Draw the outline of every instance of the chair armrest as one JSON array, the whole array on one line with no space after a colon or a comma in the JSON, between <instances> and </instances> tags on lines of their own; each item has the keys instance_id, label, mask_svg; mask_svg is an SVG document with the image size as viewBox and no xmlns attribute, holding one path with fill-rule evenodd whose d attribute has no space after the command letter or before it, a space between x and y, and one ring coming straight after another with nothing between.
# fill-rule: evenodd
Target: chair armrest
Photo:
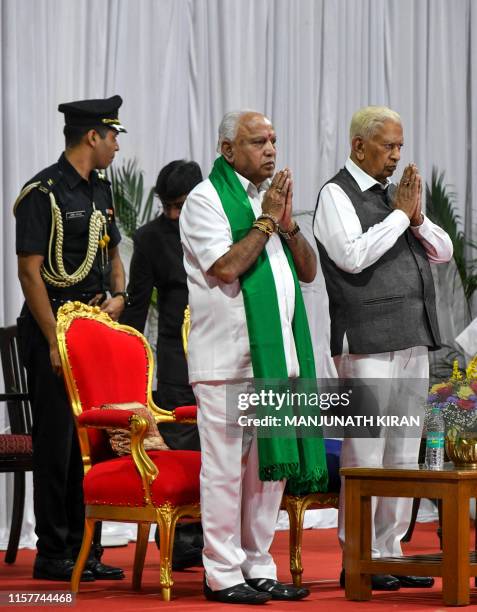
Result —
<instances>
[{"instance_id":1,"label":"chair armrest","mask_svg":"<svg viewBox=\"0 0 477 612\"><path fill-rule=\"evenodd\" d=\"M141 477L145 494L145 499L150 503L151 496L150 489L150 485L159 473L157 467L148 455L144 447L144 439L149 425L146 419L142 416L137 414L132 410L99 409L95 408L81 413L78 418L78 427L112 428L120 428L129 430L131 435L131 456Z\"/></svg>"},{"instance_id":2,"label":"chair armrest","mask_svg":"<svg viewBox=\"0 0 477 612\"><path fill-rule=\"evenodd\" d=\"M171 411L160 408L151 402L149 406L153 412L155 421L159 424L166 423L196 423L197 409L196 405L179 406Z\"/></svg>"},{"instance_id":3,"label":"chair armrest","mask_svg":"<svg viewBox=\"0 0 477 612\"><path fill-rule=\"evenodd\" d=\"M78 425L85 427L108 428L112 427L126 429L130 429L130 425L131 419L135 414L134 410L129 410L109 409L107 410L95 408L81 413L78 418Z\"/></svg>"},{"instance_id":4,"label":"chair armrest","mask_svg":"<svg viewBox=\"0 0 477 612\"><path fill-rule=\"evenodd\" d=\"M176 422L187 423L195 423L197 416L197 405L189 405L187 406L178 406L173 410L173 414Z\"/></svg>"}]
</instances>

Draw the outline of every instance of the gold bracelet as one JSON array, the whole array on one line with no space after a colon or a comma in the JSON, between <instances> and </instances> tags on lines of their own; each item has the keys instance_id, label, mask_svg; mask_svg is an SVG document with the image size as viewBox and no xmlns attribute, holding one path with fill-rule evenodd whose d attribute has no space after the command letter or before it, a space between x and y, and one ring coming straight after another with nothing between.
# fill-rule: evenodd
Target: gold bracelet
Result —
<instances>
[{"instance_id":1,"label":"gold bracelet","mask_svg":"<svg viewBox=\"0 0 477 612\"><path fill-rule=\"evenodd\" d=\"M270 236L274 233L273 232L267 223L259 222L256 221L253 225L254 228L258 229L269 236Z\"/></svg>"},{"instance_id":2,"label":"gold bracelet","mask_svg":"<svg viewBox=\"0 0 477 612\"><path fill-rule=\"evenodd\" d=\"M273 233L278 230L278 225L276 225L273 219L271 219L267 216L259 216L256 220L255 222L265 226L269 228L272 233Z\"/></svg>"},{"instance_id":3,"label":"gold bracelet","mask_svg":"<svg viewBox=\"0 0 477 612\"><path fill-rule=\"evenodd\" d=\"M263 222L257 220L253 223L252 228L256 229L263 233L265 233L269 238L273 233L273 232L269 226L269 225Z\"/></svg>"},{"instance_id":4,"label":"gold bracelet","mask_svg":"<svg viewBox=\"0 0 477 612\"><path fill-rule=\"evenodd\" d=\"M274 216L268 213L263 213L256 219L259 220L263 220L267 219L271 221L273 223L274 229L273 231L278 231L279 229L279 224L278 219Z\"/></svg>"},{"instance_id":5,"label":"gold bracelet","mask_svg":"<svg viewBox=\"0 0 477 612\"><path fill-rule=\"evenodd\" d=\"M272 220L270 220L267 218L260 218L260 217L256 219L254 223L256 223L263 226L268 228L272 234L276 231L276 230Z\"/></svg>"}]
</instances>

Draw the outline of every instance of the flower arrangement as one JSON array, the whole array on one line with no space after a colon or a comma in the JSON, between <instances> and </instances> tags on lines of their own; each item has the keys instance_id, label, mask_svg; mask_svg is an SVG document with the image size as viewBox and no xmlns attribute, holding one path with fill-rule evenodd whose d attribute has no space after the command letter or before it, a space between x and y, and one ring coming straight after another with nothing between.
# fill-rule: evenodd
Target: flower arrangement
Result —
<instances>
[{"instance_id":1,"label":"flower arrangement","mask_svg":"<svg viewBox=\"0 0 477 612\"><path fill-rule=\"evenodd\" d=\"M460 432L477 432L477 355L469 362L464 375L459 369L457 359L454 363L452 375L447 382L439 383L432 386L428 398L428 410L437 407L442 411L448 437L454 437Z\"/></svg>"}]
</instances>

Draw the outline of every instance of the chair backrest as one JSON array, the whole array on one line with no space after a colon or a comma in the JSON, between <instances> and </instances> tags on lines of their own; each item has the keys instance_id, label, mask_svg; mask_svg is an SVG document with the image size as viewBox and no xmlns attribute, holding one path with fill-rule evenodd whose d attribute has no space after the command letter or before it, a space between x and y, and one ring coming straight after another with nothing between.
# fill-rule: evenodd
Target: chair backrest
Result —
<instances>
[{"instance_id":1,"label":"chair backrest","mask_svg":"<svg viewBox=\"0 0 477 612\"><path fill-rule=\"evenodd\" d=\"M5 391L6 394L14 394L18 396L14 399L7 399L7 408L10 425L10 430L12 434L31 434L32 424L32 416L30 404L27 397L28 392L25 371L20 353L16 326L11 326L0 328L0 353ZM23 394L23 397L19 397L18 394Z\"/></svg>"},{"instance_id":2,"label":"chair backrest","mask_svg":"<svg viewBox=\"0 0 477 612\"><path fill-rule=\"evenodd\" d=\"M76 417L83 411L106 404L130 402L136 401L146 405L150 405L153 368L152 354L146 339L138 332L130 327L121 325L112 321L109 316L97 307L91 307L78 302L65 304L58 312L57 329L60 352L66 384L73 412ZM83 456L87 449L93 462L111 454L101 431L88 429L89 449L82 448Z\"/></svg>"}]
</instances>

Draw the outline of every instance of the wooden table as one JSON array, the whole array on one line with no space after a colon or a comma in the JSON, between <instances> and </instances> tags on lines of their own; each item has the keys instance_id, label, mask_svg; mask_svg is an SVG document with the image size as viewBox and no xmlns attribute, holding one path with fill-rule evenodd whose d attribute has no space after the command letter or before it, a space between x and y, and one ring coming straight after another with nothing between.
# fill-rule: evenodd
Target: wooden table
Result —
<instances>
[{"instance_id":1,"label":"wooden table","mask_svg":"<svg viewBox=\"0 0 477 612\"><path fill-rule=\"evenodd\" d=\"M469 552L470 521L469 512L469 499L477 497L477 470L458 469L447 463L442 471L431 471L415 464L376 468L343 468L339 471L345 479L345 542L344 561L346 577L346 599L361 601L371 599L371 574L431 576L441 576L443 581L443 600L446 605L469 605L469 576L477 576L477 555L475 551ZM371 554L371 496L425 498L442 499L442 553L372 559Z\"/></svg>"}]
</instances>

